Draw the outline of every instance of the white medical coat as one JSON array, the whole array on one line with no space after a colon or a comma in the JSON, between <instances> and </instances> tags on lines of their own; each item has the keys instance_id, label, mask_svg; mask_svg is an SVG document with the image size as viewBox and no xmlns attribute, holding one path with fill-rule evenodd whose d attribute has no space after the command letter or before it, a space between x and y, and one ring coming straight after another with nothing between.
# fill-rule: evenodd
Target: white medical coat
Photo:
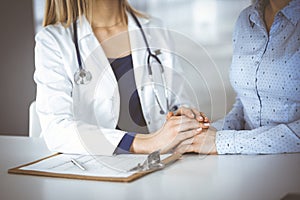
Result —
<instances>
[{"instance_id":1,"label":"white medical coat","mask_svg":"<svg viewBox=\"0 0 300 200\"><path fill-rule=\"evenodd\" d=\"M81 58L84 63L84 67L92 73L93 79L88 85L77 85L74 81L74 75L78 70L78 65L73 37L72 26L66 28L60 24L46 26L36 35L35 62L36 67L34 78L37 85L36 106L42 129L42 134L49 149L56 152L70 153L91 154L111 155L124 135L125 131L115 130L119 118L120 100L117 82L104 51L95 36L89 23L83 16L78 22L78 41ZM128 28L135 79L143 113L149 132L153 132L161 128L165 120L165 114L160 114L160 108L155 100L153 91L146 66L148 53L141 33L132 16L128 14ZM165 68L170 108L184 104L188 105L187 100L180 88L181 83L179 79L183 72L174 64L174 60L169 33L152 19L139 18L145 32L152 51L160 49L162 54L158 55Z\"/></svg>"}]
</instances>

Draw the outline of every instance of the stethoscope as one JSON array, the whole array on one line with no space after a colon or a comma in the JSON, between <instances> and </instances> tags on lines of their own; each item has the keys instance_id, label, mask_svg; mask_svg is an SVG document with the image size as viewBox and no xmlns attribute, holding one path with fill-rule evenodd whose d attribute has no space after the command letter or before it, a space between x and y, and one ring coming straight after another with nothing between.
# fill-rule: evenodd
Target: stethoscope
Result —
<instances>
[{"instance_id":1,"label":"stethoscope","mask_svg":"<svg viewBox=\"0 0 300 200\"><path fill-rule=\"evenodd\" d=\"M167 90L166 85L166 81L164 71L165 73L162 63L158 57L157 54L152 53L144 31L139 21L136 16L132 13L131 14L135 22L140 30L143 37L143 39L146 45L147 53L148 51L147 63L148 75L150 79L155 98L159 106L160 110L160 114L166 114L169 110L170 112L169 106ZM89 83L92 79L92 73L87 70L83 68L78 44L77 26L76 22L73 23L74 37L74 41L76 50L77 60L79 68L77 72L74 75L74 80L76 84L80 85L84 85ZM159 98L159 93L155 85L154 81L152 68L151 63L151 59L156 61L158 64L160 69L162 82L164 89L165 101L166 105L166 109L163 108L163 102L162 104ZM172 108L172 110L176 109L177 108Z\"/></svg>"}]
</instances>

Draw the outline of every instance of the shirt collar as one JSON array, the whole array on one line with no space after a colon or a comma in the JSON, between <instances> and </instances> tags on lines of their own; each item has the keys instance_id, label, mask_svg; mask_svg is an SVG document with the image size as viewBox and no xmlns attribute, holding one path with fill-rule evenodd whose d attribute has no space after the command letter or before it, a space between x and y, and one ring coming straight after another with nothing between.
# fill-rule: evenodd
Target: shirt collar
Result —
<instances>
[{"instance_id":1,"label":"shirt collar","mask_svg":"<svg viewBox=\"0 0 300 200\"><path fill-rule=\"evenodd\" d=\"M268 0L257 0L254 4L254 13L255 11L257 15L258 14L259 17L262 18L264 17L264 10L267 4Z\"/></svg>"},{"instance_id":2,"label":"shirt collar","mask_svg":"<svg viewBox=\"0 0 300 200\"><path fill-rule=\"evenodd\" d=\"M299 16L300 10L300 0L292 0L288 5L278 12L287 18L292 24L296 26L296 25L300 19L300 14ZM257 0L254 4L252 13L250 13L249 18L249 20L252 27L254 22L255 25L256 24L261 25L262 22L263 24L264 14L264 10L267 3L267 0Z\"/></svg>"},{"instance_id":3,"label":"shirt collar","mask_svg":"<svg viewBox=\"0 0 300 200\"><path fill-rule=\"evenodd\" d=\"M82 16L80 16L76 23L77 23L78 31L78 40L80 40L85 37L89 35L93 34L93 31L90 24L87 19L83 14Z\"/></svg>"},{"instance_id":4,"label":"shirt collar","mask_svg":"<svg viewBox=\"0 0 300 200\"><path fill-rule=\"evenodd\" d=\"M264 20L263 22L264 16L264 9L266 5L267 1L265 0L257 0L252 6L252 10L249 15L249 22L252 28L254 25L255 24L259 26L264 27Z\"/></svg>"},{"instance_id":5,"label":"shirt collar","mask_svg":"<svg viewBox=\"0 0 300 200\"><path fill-rule=\"evenodd\" d=\"M292 0L289 4L280 11L294 26L296 26L300 19L300 0Z\"/></svg>"}]
</instances>

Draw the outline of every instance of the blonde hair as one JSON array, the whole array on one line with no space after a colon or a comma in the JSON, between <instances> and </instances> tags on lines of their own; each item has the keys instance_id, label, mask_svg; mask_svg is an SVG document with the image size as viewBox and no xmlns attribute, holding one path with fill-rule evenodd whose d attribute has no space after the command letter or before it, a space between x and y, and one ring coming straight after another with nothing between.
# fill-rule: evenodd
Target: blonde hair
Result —
<instances>
[{"instance_id":1,"label":"blonde hair","mask_svg":"<svg viewBox=\"0 0 300 200\"><path fill-rule=\"evenodd\" d=\"M66 27L68 27L81 16L85 16L91 24L92 18L92 8L93 0L46 0L45 7L43 26L45 26L53 24L61 23ZM126 11L134 13L136 16L141 17L147 18L147 16L133 8L128 2L127 0L119 0L121 8L121 15L123 19L127 24Z\"/></svg>"}]
</instances>

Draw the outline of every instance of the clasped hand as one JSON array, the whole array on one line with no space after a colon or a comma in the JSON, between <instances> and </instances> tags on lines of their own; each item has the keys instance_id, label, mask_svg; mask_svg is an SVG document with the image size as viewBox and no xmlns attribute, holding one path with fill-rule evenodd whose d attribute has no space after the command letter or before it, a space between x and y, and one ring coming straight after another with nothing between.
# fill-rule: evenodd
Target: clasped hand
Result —
<instances>
[{"instance_id":1,"label":"clasped hand","mask_svg":"<svg viewBox=\"0 0 300 200\"><path fill-rule=\"evenodd\" d=\"M130 151L134 153L139 153L148 154L159 149L161 153L168 153L174 151L181 154L189 152L192 152L204 154L216 154L215 141L215 131L209 129L210 125L210 121L205 115L204 113L200 112L195 109L185 108L187 107L182 107L177 110L177 113L169 112L166 117L166 121L162 127L157 131L153 133L147 134L137 134L132 144Z\"/></svg>"},{"instance_id":2,"label":"clasped hand","mask_svg":"<svg viewBox=\"0 0 300 200\"><path fill-rule=\"evenodd\" d=\"M176 116L185 116L191 119L193 119L198 123L199 127L198 129L194 130L197 134L194 135L189 138L187 137L183 141L179 142L177 146L175 148L175 152L182 154L184 153L191 152L202 154L217 154L215 142L216 134L216 130L215 128L210 126L210 122L208 118L206 117L204 113L200 112L195 109L191 109L183 107L181 108L180 108L176 114L169 112L167 116L167 121L172 120ZM187 126L184 121L181 121L181 126ZM194 128L192 127L190 126L190 128Z\"/></svg>"}]
</instances>

